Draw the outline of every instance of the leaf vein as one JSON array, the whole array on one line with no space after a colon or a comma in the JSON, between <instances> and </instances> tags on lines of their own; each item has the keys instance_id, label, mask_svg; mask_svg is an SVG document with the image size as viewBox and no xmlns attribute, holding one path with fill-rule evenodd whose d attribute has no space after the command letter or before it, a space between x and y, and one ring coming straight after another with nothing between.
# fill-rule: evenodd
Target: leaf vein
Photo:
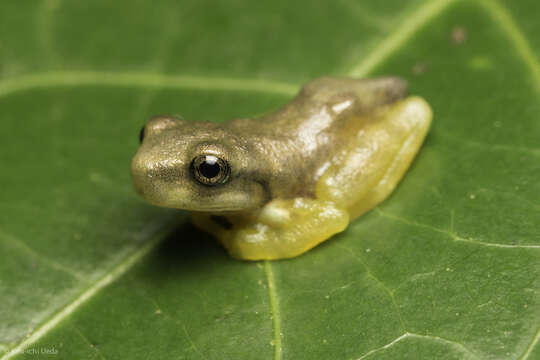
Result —
<instances>
[{"instance_id":1,"label":"leaf vein","mask_svg":"<svg viewBox=\"0 0 540 360\"><path fill-rule=\"evenodd\" d=\"M48 72L25 75L6 80L0 81L0 98L15 93L40 88L68 86L108 86L160 88L193 89L211 91L250 91L288 96L294 95L300 86L294 84L262 79L250 79L180 75L170 75L157 73L123 72L77 71L79 72L61 71L57 72Z\"/></svg>"},{"instance_id":2,"label":"leaf vein","mask_svg":"<svg viewBox=\"0 0 540 360\"><path fill-rule=\"evenodd\" d=\"M281 360L283 355L282 352L280 311L279 310L279 302L276 291L275 280L272 268L271 261L264 261L264 271L266 278L268 287L268 291L270 306L271 316L273 324L273 334L274 356L274 360Z\"/></svg>"},{"instance_id":3,"label":"leaf vein","mask_svg":"<svg viewBox=\"0 0 540 360\"><path fill-rule=\"evenodd\" d=\"M160 39L156 40L158 45L155 51L154 58L156 59L154 69L159 73L163 73L165 70L165 64L169 61L171 49L170 45L174 34L178 29L178 27L181 23L173 19L178 15L173 12L166 14L167 18L163 19L166 24L167 22L170 26L165 27L161 33ZM137 102L137 106L134 106L131 117L134 119L139 119L142 114L146 114L148 108L158 93L159 89L154 87L144 92L139 98Z\"/></svg>"},{"instance_id":4,"label":"leaf vein","mask_svg":"<svg viewBox=\"0 0 540 360\"><path fill-rule=\"evenodd\" d=\"M540 341L540 328L539 326L535 335L528 346L525 350L523 354L517 359L521 360L525 360L528 359L530 355L533 351L536 346Z\"/></svg>"},{"instance_id":5,"label":"leaf vein","mask_svg":"<svg viewBox=\"0 0 540 360\"><path fill-rule=\"evenodd\" d=\"M467 356L467 357L463 359L479 359L478 355L475 354L462 344L456 341L446 339L438 336L424 335L413 333L406 332L389 343L383 346L369 351L356 360L361 360L366 358L378 352L383 351L408 338L413 338L422 339L444 344L449 345L457 351Z\"/></svg>"},{"instance_id":6,"label":"leaf vein","mask_svg":"<svg viewBox=\"0 0 540 360\"><path fill-rule=\"evenodd\" d=\"M170 232L170 228L156 235L152 240L145 243L140 246L135 248L121 261L109 271L85 290L76 298L61 309L47 321L34 331L29 334L24 340L7 351L5 355L0 358L0 360L7 360L18 354L30 345L36 342L44 336L62 321L72 314L80 307L106 287L124 274L135 265L138 261L155 248L162 238Z\"/></svg>"},{"instance_id":7,"label":"leaf vein","mask_svg":"<svg viewBox=\"0 0 540 360\"><path fill-rule=\"evenodd\" d=\"M391 21L373 11L369 10L365 5L356 1L348 0L339 0L339 3L344 7L363 24L371 27L379 31L386 31L391 28Z\"/></svg>"},{"instance_id":8,"label":"leaf vein","mask_svg":"<svg viewBox=\"0 0 540 360\"><path fill-rule=\"evenodd\" d=\"M92 350L95 354L96 355L98 355L102 360L106 360L106 359L99 349L93 344L90 341L82 332L79 328L74 325L72 325L73 328L77 334Z\"/></svg>"},{"instance_id":9,"label":"leaf vein","mask_svg":"<svg viewBox=\"0 0 540 360\"><path fill-rule=\"evenodd\" d=\"M197 346L189 334L189 333L187 330L187 329L184 324L182 324L182 328L184 333L190 344L192 349L197 353L201 356L200 357L206 360L207 359Z\"/></svg>"},{"instance_id":10,"label":"leaf vein","mask_svg":"<svg viewBox=\"0 0 540 360\"><path fill-rule=\"evenodd\" d=\"M540 65L537 58L534 53L521 30L517 25L509 11L497 0L477 0L477 2L480 6L495 22L506 34L515 47L519 55L531 71L535 89L540 94Z\"/></svg>"},{"instance_id":11,"label":"leaf vein","mask_svg":"<svg viewBox=\"0 0 540 360\"><path fill-rule=\"evenodd\" d=\"M391 219L400 222L409 226L427 229L436 232L449 236L452 240L461 242L465 242L487 247L503 248L516 249L540 249L540 245L528 244L517 245L509 244L505 244L495 243L480 241L469 238L464 238L460 236L453 232L446 230L437 228L429 225L416 222L413 222L409 220L387 212L382 211L380 208L376 208L375 211L379 216Z\"/></svg>"},{"instance_id":12,"label":"leaf vein","mask_svg":"<svg viewBox=\"0 0 540 360\"><path fill-rule=\"evenodd\" d=\"M365 268L367 276L373 280L377 285L378 287L382 288L389 298L395 310L399 320L402 331L406 332L407 330L406 326L399 307L395 298L394 290L390 288L382 281L375 276L372 272L368 265L352 250L348 248L341 245L336 245L340 248L344 250L354 257L361 265Z\"/></svg>"},{"instance_id":13,"label":"leaf vein","mask_svg":"<svg viewBox=\"0 0 540 360\"><path fill-rule=\"evenodd\" d=\"M58 61L55 49L55 43L52 34L52 24L54 24L54 16L61 4L61 0L43 0L42 5L38 8L36 13L37 33L36 35L39 43L43 51L42 53L43 61L51 63L55 62L58 63Z\"/></svg>"},{"instance_id":14,"label":"leaf vein","mask_svg":"<svg viewBox=\"0 0 540 360\"><path fill-rule=\"evenodd\" d=\"M84 280L85 276L81 273L71 268L65 266L51 258L39 253L28 245L28 244L20 239L6 233L0 230L0 239L8 242L31 257L36 259L50 268L59 271L63 272L73 277L78 280Z\"/></svg>"},{"instance_id":15,"label":"leaf vein","mask_svg":"<svg viewBox=\"0 0 540 360\"><path fill-rule=\"evenodd\" d=\"M435 1L427 1L412 15L399 26L371 52L356 66L352 70L348 72L351 76L360 77L365 76L394 53L398 49L402 47L416 32L432 19L441 13L456 0L439 0Z\"/></svg>"}]
</instances>

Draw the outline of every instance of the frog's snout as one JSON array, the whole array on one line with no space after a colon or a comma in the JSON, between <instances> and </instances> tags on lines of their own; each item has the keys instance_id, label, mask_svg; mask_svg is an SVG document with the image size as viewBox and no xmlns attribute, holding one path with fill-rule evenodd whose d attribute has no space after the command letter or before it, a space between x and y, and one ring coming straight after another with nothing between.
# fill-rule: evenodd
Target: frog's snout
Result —
<instances>
[{"instance_id":1,"label":"frog's snout","mask_svg":"<svg viewBox=\"0 0 540 360\"><path fill-rule=\"evenodd\" d=\"M136 192L150 203L163 206L163 203L167 198L170 188L176 185L180 185L179 182L185 175L182 170L184 166L177 161L169 160L155 161L150 154L138 152L133 158L131 164L131 171L132 181Z\"/></svg>"}]
</instances>

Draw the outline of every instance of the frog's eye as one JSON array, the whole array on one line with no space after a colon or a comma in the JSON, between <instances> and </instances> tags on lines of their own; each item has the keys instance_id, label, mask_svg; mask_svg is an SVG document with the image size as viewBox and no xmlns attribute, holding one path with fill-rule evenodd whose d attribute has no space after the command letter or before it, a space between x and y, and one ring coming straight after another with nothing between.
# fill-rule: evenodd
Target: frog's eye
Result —
<instances>
[{"instance_id":1,"label":"frog's eye","mask_svg":"<svg viewBox=\"0 0 540 360\"><path fill-rule=\"evenodd\" d=\"M230 167L227 161L213 155L199 155L192 160L191 167L192 173L196 180L202 184L212 186L222 184L228 180L230 173Z\"/></svg>"},{"instance_id":2,"label":"frog's eye","mask_svg":"<svg viewBox=\"0 0 540 360\"><path fill-rule=\"evenodd\" d=\"M142 143L143 142L145 135L145 128L144 124L141 128L141 129L139 133L139 140L142 145Z\"/></svg>"}]
</instances>

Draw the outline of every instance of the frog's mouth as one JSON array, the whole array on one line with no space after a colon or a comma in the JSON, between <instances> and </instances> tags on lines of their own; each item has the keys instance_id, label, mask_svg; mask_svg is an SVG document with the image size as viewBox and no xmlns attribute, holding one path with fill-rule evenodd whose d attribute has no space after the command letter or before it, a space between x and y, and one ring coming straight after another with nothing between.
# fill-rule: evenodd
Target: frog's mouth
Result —
<instances>
[{"instance_id":1,"label":"frog's mouth","mask_svg":"<svg viewBox=\"0 0 540 360\"><path fill-rule=\"evenodd\" d=\"M223 189L215 188L204 188L203 191L193 191L193 189L181 187L179 188L171 188L167 190L165 195L157 205L187 210L202 212L231 212L242 211L256 208L262 206L262 193L260 193L254 188L247 191L244 189L239 189L233 190L227 187Z\"/></svg>"}]
</instances>

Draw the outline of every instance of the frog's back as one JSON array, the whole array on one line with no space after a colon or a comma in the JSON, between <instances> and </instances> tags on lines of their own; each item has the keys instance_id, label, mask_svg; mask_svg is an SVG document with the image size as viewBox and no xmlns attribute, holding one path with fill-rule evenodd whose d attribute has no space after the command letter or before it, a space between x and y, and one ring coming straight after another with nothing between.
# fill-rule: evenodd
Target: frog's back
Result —
<instances>
[{"instance_id":1,"label":"frog's back","mask_svg":"<svg viewBox=\"0 0 540 360\"><path fill-rule=\"evenodd\" d=\"M306 84L292 101L280 110L255 120L256 126L249 120L238 120L230 125L242 127L241 133L251 133L270 159L276 159L267 167L273 169L267 178L271 192L270 198L291 198L308 196L324 200L330 200L352 211L355 216L374 206L391 192L408 167L422 143L430 123L431 111L427 103L417 97L407 98L407 83L402 79L394 77L359 79L323 77ZM370 192L381 193L370 200L366 198Z\"/></svg>"},{"instance_id":2,"label":"frog's back","mask_svg":"<svg viewBox=\"0 0 540 360\"><path fill-rule=\"evenodd\" d=\"M399 77L386 77L370 79L358 79L331 77L321 77L310 82L304 86L293 100L280 110L260 118L261 123L273 128L294 129L310 127L311 125L318 130L322 130L323 125L341 122L352 114L358 115L367 114L380 107L394 102L405 97L407 93L407 82Z\"/></svg>"},{"instance_id":3,"label":"frog's back","mask_svg":"<svg viewBox=\"0 0 540 360\"><path fill-rule=\"evenodd\" d=\"M356 135L364 130L373 122L377 122L381 118L376 114L404 98L407 94L407 83L402 79L395 77L389 77L369 79L358 79L327 77L323 77L306 84L292 101L283 108L258 120L264 131L274 137L276 133L284 139L282 134L286 134L288 143L295 148L288 152L298 155L295 160L302 162L302 179L309 177L313 179L313 187L330 163L337 161L336 155L348 151L361 145L356 143ZM280 158L287 158L286 154L274 154ZM289 167L300 165L288 162Z\"/></svg>"},{"instance_id":4,"label":"frog's back","mask_svg":"<svg viewBox=\"0 0 540 360\"><path fill-rule=\"evenodd\" d=\"M271 129L286 129L287 134L294 134L296 151L305 154L304 164L309 164L309 169L303 167L303 179L308 174L313 179L311 192L317 199L333 201L351 212L352 217L358 216L375 206L390 194L404 174L418 151L428 130L432 116L430 107L423 99L416 97L407 97L407 84L405 80L395 77L359 79L323 77L306 84L293 101L281 110L262 118Z\"/></svg>"}]
</instances>

